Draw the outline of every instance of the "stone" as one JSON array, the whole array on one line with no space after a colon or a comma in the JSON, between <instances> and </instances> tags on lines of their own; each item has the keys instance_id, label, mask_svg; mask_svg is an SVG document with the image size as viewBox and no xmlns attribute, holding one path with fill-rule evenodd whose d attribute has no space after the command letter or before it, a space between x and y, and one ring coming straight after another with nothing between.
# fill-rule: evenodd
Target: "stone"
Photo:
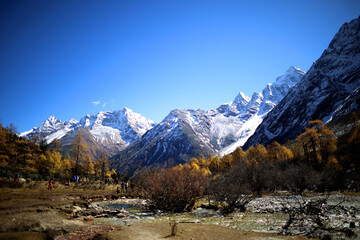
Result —
<instances>
[{"instance_id":1,"label":"stone","mask_svg":"<svg viewBox=\"0 0 360 240\"><path fill-rule=\"evenodd\" d=\"M89 217L84 217L84 221L94 221L95 218L91 216L87 216Z\"/></svg>"}]
</instances>

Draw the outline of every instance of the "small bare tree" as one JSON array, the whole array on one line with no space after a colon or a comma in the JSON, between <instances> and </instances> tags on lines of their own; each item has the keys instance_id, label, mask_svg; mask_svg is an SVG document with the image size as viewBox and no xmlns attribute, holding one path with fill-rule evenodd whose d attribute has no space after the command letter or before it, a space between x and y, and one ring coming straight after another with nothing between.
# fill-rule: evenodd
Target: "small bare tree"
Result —
<instances>
[{"instance_id":1,"label":"small bare tree","mask_svg":"<svg viewBox=\"0 0 360 240\"><path fill-rule=\"evenodd\" d=\"M218 205L220 206L220 210L222 214L227 214L231 213L236 209L242 211L246 211L246 205L253 199L253 195L251 193L250 186L247 180L246 175L246 167L242 164L238 164L227 172L211 182L210 187L210 191Z\"/></svg>"},{"instance_id":2,"label":"small bare tree","mask_svg":"<svg viewBox=\"0 0 360 240\"><path fill-rule=\"evenodd\" d=\"M350 229L342 228L339 226L331 226L330 221L330 217L331 213L335 208L339 211L344 211L344 208L340 205L347 199L344 197L338 199L336 203L331 205L328 203L330 195L329 194L313 197L307 197L303 195L296 195L282 196L277 198L277 200L281 205L282 211L288 215L288 219L282 228L281 234L289 234L292 228L302 229L301 234L312 238L314 233L319 230L325 232L341 232L345 233L347 237L354 235L354 232Z\"/></svg>"}]
</instances>

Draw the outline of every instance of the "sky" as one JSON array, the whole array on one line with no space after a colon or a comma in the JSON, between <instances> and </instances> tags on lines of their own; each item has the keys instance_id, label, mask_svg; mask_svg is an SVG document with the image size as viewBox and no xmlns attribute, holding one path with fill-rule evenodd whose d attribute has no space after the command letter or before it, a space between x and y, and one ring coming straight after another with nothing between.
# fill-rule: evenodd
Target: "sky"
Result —
<instances>
[{"instance_id":1,"label":"sky","mask_svg":"<svg viewBox=\"0 0 360 240\"><path fill-rule=\"evenodd\" d=\"M172 109L197 109L210 110L232 101L241 90L248 96L263 89L267 83L273 82L292 65L307 71L315 60L319 58L343 23L348 22L360 16L360 0L279 1L181 0L113 0L78 0L74 1L66 0L1 0L0 5L0 121L3 126L13 123L21 133L39 125L52 115L64 121L72 119L79 120L87 114L96 114L101 111L119 110L126 107L156 122L161 122Z\"/></svg>"}]
</instances>

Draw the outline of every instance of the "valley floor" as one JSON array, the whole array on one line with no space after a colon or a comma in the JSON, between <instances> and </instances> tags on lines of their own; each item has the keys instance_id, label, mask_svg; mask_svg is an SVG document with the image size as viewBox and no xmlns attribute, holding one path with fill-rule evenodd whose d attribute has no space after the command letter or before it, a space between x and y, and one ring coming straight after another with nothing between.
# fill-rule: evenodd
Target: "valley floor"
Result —
<instances>
[{"instance_id":1,"label":"valley floor","mask_svg":"<svg viewBox=\"0 0 360 240\"><path fill-rule=\"evenodd\" d=\"M267 233L239 230L218 225L203 224L197 223L179 223L176 236L170 236L171 228L168 222L164 221L144 222L140 221L136 222L131 222L125 226L121 226L104 221L93 220L94 218L81 216L76 218L72 217L74 206L86 206L92 202L97 201L101 201L119 197L114 195L116 189L116 185L108 185L104 186L98 185L89 186L81 188L77 188L73 186L69 187L59 184L55 184L55 188L51 191L47 191L47 182L34 182L18 188L2 188L0 194L0 239L88 239L140 239L144 240L155 239L258 239L309 239L302 236L282 236L271 233Z\"/></svg>"}]
</instances>

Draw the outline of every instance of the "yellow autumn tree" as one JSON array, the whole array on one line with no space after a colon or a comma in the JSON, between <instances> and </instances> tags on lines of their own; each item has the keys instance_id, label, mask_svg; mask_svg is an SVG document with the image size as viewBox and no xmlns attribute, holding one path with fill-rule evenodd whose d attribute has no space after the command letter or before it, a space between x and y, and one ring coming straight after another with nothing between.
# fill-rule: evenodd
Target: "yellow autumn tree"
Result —
<instances>
[{"instance_id":1,"label":"yellow autumn tree","mask_svg":"<svg viewBox=\"0 0 360 240\"><path fill-rule=\"evenodd\" d=\"M273 162L281 161L286 160L292 159L294 155L293 154L291 150L275 141L268 145L267 148L268 156L270 161Z\"/></svg>"},{"instance_id":2,"label":"yellow autumn tree","mask_svg":"<svg viewBox=\"0 0 360 240\"><path fill-rule=\"evenodd\" d=\"M214 156L216 157L212 157L209 164L209 168L211 172L218 174L221 170L221 161L219 157L220 156Z\"/></svg>"},{"instance_id":3,"label":"yellow autumn tree","mask_svg":"<svg viewBox=\"0 0 360 240\"><path fill-rule=\"evenodd\" d=\"M86 154L85 156L83 165L82 170L83 173L86 178L90 178L91 179L95 173L94 169L94 165L91 158L89 154Z\"/></svg>"},{"instance_id":4,"label":"yellow autumn tree","mask_svg":"<svg viewBox=\"0 0 360 240\"><path fill-rule=\"evenodd\" d=\"M71 152L73 153L75 164L74 169L74 173L75 175L79 175L82 162L83 162L88 151L87 145L86 144L80 132L78 132L75 139L73 141L71 145L72 145L72 149Z\"/></svg>"},{"instance_id":5,"label":"yellow autumn tree","mask_svg":"<svg viewBox=\"0 0 360 240\"><path fill-rule=\"evenodd\" d=\"M0 125L0 168L5 170L6 169L8 168L9 164L9 157L6 150L7 148L6 138L7 132L2 126L1 122Z\"/></svg>"},{"instance_id":6,"label":"yellow autumn tree","mask_svg":"<svg viewBox=\"0 0 360 240\"><path fill-rule=\"evenodd\" d=\"M74 163L70 157L68 152L62 160L61 171L61 176L65 178L70 179L72 174L72 170L74 167Z\"/></svg>"},{"instance_id":7,"label":"yellow autumn tree","mask_svg":"<svg viewBox=\"0 0 360 240\"><path fill-rule=\"evenodd\" d=\"M305 133L301 134L297 139L303 146L304 156L307 161L312 163L317 170L326 165L329 158L337 148L336 139L334 136L333 131L328 128L321 120L315 120L309 122L309 127L305 127Z\"/></svg>"},{"instance_id":8,"label":"yellow autumn tree","mask_svg":"<svg viewBox=\"0 0 360 240\"><path fill-rule=\"evenodd\" d=\"M249 161L254 160L257 162L262 163L266 162L269 159L267 150L263 145L257 144L257 145L250 147L246 152L247 157Z\"/></svg>"},{"instance_id":9,"label":"yellow autumn tree","mask_svg":"<svg viewBox=\"0 0 360 240\"><path fill-rule=\"evenodd\" d=\"M48 167L46 168L48 169L50 173L54 174L59 173L59 175L62 169L62 157L60 153L55 151L46 151L45 155L47 160Z\"/></svg>"},{"instance_id":10,"label":"yellow autumn tree","mask_svg":"<svg viewBox=\"0 0 360 240\"><path fill-rule=\"evenodd\" d=\"M246 154L241 147L237 147L235 151L232 154L232 163L231 165L233 166L241 162L247 161L246 160Z\"/></svg>"}]
</instances>

